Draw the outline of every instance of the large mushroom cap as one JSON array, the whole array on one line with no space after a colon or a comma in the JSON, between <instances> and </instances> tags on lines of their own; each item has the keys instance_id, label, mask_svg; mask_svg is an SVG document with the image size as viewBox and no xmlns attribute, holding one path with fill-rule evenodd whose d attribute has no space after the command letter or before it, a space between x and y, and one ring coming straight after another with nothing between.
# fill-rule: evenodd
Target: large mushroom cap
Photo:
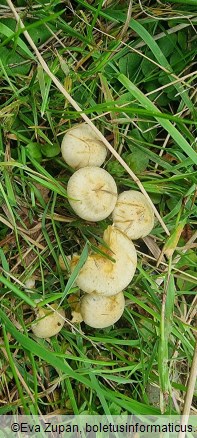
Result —
<instances>
[{"instance_id":1,"label":"large mushroom cap","mask_svg":"<svg viewBox=\"0 0 197 438\"><path fill-rule=\"evenodd\" d=\"M114 296L109 296L109 297L96 294L96 293L89 294L85 294L82 298L80 308L80 312L85 323L90 326L94 328L104 328L109 326L115 323L119 320L122 315L124 311L125 301L124 296L122 291Z\"/></svg>"},{"instance_id":2,"label":"large mushroom cap","mask_svg":"<svg viewBox=\"0 0 197 438\"><path fill-rule=\"evenodd\" d=\"M112 214L113 221L115 226L125 233L129 238L133 240L144 237L150 233L154 225L154 214L153 210L151 206L142 193L137 191L132 190L128 190L121 193L118 197L116 205Z\"/></svg>"},{"instance_id":3,"label":"large mushroom cap","mask_svg":"<svg viewBox=\"0 0 197 438\"><path fill-rule=\"evenodd\" d=\"M67 164L76 169L82 168L88 166L101 166L105 160L107 153L106 147L102 141L98 137L92 128L86 123L84 123L75 126L67 131L62 140L61 149L62 155Z\"/></svg>"},{"instance_id":4,"label":"large mushroom cap","mask_svg":"<svg viewBox=\"0 0 197 438\"><path fill-rule=\"evenodd\" d=\"M33 323L31 327L32 330L35 335L40 338L46 338L51 337L57 334L62 328L64 324L65 320L65 311L56 304L52 304L50 307L53 309L39 309L37 314L36 321L38 318L38 322Z\"/></svg>"},{"instance_id":5,"label":"large mushroom cap","mask_svg":"<svg viewBox=\"0 0 197 438\"><path fill-rule=\"evenodd\" d=\"M128 286L134 275L137 264L137 254L133 243L119 230L111 226L110 226L104 231L103 239L111 250L107 250L104 246L101 250L107 254L115 260L114 262L103 255L96 253L89 255L76 280L76 283L79 288L85 292L90 294L94 292L101 295L109 296L117 294L121 290ZM73 270L80 256L74 256L71 262L71 270Z\"/></svg>"},{"instance_id":6,"label":"large mushroom cap","mask_svg":"<svg viewBox=\"0 0 197 438\"><path fill-rule=\"evenodd\" d=\"M110 215L114 208L117 200L117 187L115 182L111 175L104 169L97 167L86 167L76 171L71 177L68 182L67 189L67 193L69 197L69 203L77 215L82 218L89 221L99 221L104 219Z\"/></svg>"}]
</instances>

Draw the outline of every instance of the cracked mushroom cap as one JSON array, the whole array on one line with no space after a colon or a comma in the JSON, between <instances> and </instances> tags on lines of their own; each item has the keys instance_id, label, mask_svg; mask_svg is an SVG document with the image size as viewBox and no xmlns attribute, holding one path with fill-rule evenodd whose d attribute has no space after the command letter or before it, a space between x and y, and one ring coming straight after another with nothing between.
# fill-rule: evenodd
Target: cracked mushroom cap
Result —
<instances>
[{"instance_id":1,"label":"cracked mushroom cap","mask_svg":"<svg viewBox=\"0 0 197 438\"><path fill-rule=\"evenodd\" d=\"M141 238L147 236L151 231L154 226L154 212L151 206L145 197L142 193L134 190L129 190L121 193L118 197L116 205L112 214L113 222L116 227L126 234L129 238L133 240Z\"/></svg>"},{"instance_id":2,"label":"cracked mushroom cap","mask_svg":"<svg viewBox=\"0 0 197 438\"><path fill-rule=\"evenodd\" d=\"M98 137L92 128L86 123L84 123L75 126L67 131L63 138L61 146L61 150L63 158L67 164L76 169L82 168L88 166L101 166L105 160L107 153L106 147L102 141Z\"/></svg>"},{"instance_id":3,"label":"cracked mushroom cap","mask_svg":"<svg viewBox=\"0 0 197 438\"><path fill-rule=\"evenodd\" d=\"M85 167L76 171L69 179L67 187L68 200L75 213L80 217L88 221L100 221L108 217L112 212L115 206L117 199L117 186L112 176L104 169L97 167Z\"/></svg>"},{"instance_id":4,"label":"cracked mushroom cap","mask_svg":"<svg viewBox=\"0 0 197 438\"><path fill-rule=\"evenodd\" d=\"M50 307L53 309L46 309L40 308L38 311L37 316L35 321L38 320L38 322L34 322L31 327L32 331L35 335L36 336L40 338L48 338L53 336L57 334L62 328L64 324L65 320L65 311L56 304L52 304Z\"/></svg>"},{"instance_id":5,"label":"cracked mushroom cap","mask_svg":"<svg viewBox=\"0 0 197 438\"><path fill-rule=\"evenodd\" d=\"M89 256L88 257L84 265L80 271L76 280L77 286L83 291L89 294L95 293L107 296L115 295L128 286L134 275L137 264L137 254L133 243L120 230L110 225L104 232L103 238L110 250L100 246L99 248L109 256L113 258L114 262L101 254L95 253ZM71 271L73 270L80 257L78 256L74 256L71 262Z\"/></svg>"},{"instance_id":6,"label":"cracked mushroom cap","mask_svg":"<svg viewBox=\"0 0 197 438\"><path fill-rule=\"evenodd\" d=\"M122 315L124 311L125 301L124 297L123 292L120 292L114 296L107 296L99 295L95 293L89 294L85 294L81 300L80 311L82 317L84 322L88 325L94 328L104 328L109 326L115 323L119 320Z\"/></svg>"}]
</instances>

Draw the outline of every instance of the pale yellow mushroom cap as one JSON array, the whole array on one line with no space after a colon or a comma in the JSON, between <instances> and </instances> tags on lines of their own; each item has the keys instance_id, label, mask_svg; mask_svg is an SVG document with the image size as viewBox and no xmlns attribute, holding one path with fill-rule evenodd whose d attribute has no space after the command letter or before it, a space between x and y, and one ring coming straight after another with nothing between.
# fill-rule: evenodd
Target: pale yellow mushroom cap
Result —
<instances>
[{"instance_id":1,"label":"pale yellow mushroom cap","mask_svg":"<svg viewBox=\"0 0 197 438\"><path fill-rule=\"evenodd\" d=\"M76 169L82 168L88 166L101 166L105 160L107 153L106 148L104 144L99 138L91 127L87 123L83 123L75 126L67 131L62 140L61 149L62 155L67 164Z\"/></svg>"},{"instance_id":2,"label":"pale yellow mushroom cap","mask_svg":"<svg viewBox=\"0 0 197 438\"><path fill-rule=\"evenodd\" d=\"M30 277L29 279L24 282L26 283L24 283L26 288L29 289L34 289L35 287L35 279L34 277Z\"/></svg>"},{"instance_id":3,"label":"pale yellow mushroom cap","mask_svg":"<svg viewBox=\"0 0 197 438\"><path fill-rule=\"evenodd\" d=\"M31 328L33 333L38 337L41 338L46 338L51 337L57 334L62 328L64 324L65 320L64 321L65 315L65 311L56 304L52 304L50 307L53 309L44 309L40 308L38 311L37 315L36 320L38 319L39 321L32 324Z\"/></svg>"},{"instance_id":4,"label":"pale yellow mushroom cap","mask_svg":"<svg viewBox=\"0 0 197 438\"><path fill-rule=\"evenodd\" d=\"M71 206L77 215L82 218L89 221L100 221L108 217L112 212L115 206L117 199L117 186L112 176L104 169L97 167L84 167L84 168L77 170L71 177L68 182L67 188L68 200Z\"/></svg>"},{"instance_id":5,"label":"pale yellow mushroom cap","mask_svg":"<svg viewBox=\"0 0 197 438\"><path fill-rule=\"evenodd\" d=\"M81 323L83 320L81 313L81 312L73 310L71 313L72 317L71 323Z\"/></svg>"},{"instance_id":6,"label":"pale yellow mushroom cap","mask_svg":"<svg viewBox=\"0 0 197 438\"><path fill-rule=\"evenodd\" d=\"M137 264L137 254L134 245L128 238L128 237L115 227L110 226L104 231L103 239L110 248L108 251L104 246L99 248L115 260L114 262L100 254L96 253L90 255L80 271L76 281L78 287L85 292L90 294L94 292L98 294L108 296L115 295L129 285L134 275ZM71 262L71 270L73 270L80 256L74 256Z\"/></svg>"},{"instance_id":7,"label":"pale yellow mushroom cap","mask_svg":"<svg viewBox=\"0 0 197 438\"><path fill-rule=\"evenodd\" d=\"M124 311L125 301L124 297L123 292L120 292L114 296L105 296L99 295L95 293L89 294L84 295L81 301L80 311L83 319L86 324L94 328L104 328L109 326L115 323L119 320L122 315Z\"/></svg>"},{"instance_id":8,"label":"pale yellow mushroom cap","mask_svg":"<svg viewBox=\"0 0 197 438\"><path fill-rule=\"evenodd\" d=\"M151 206L143 194L140 192L132 190L128 190L121 193L118 197L116 205L112 214L113 221L114 225L127 235L132 240L138 239L144 237L149 234L154 226L154 212Z\"/></svg>"},{"instance_id":9,"label":"pale yellow mushroom cap","mask_svg":"<svg viewBox=\"0 0 197 438\"><path fill-rule=\"evenodd\" d=\"M60 253L58 260L60 268L64 271L67 271L69 266L70 266L71 256L72 255L65 256L65 257L67 261L67 266L65 263L63 258L61 254Z\"/></svg>"}]
</instances>

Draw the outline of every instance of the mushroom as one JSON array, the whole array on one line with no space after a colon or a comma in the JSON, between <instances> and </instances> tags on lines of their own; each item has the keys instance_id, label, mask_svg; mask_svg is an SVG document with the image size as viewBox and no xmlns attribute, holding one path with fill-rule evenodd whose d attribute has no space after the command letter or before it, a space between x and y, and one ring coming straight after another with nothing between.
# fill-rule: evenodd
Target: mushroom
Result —
<instances>
[{"instance_id":1,"label":"mushroom","mask_svg":"<svg viewBox=\"0 0 197 438\"><path fill-rule=\"evenodd\" d=\"M81 301L80 312L85 323L90 326L94 328L104 328L109 326L115 323L119 320L122 315L124 311L125 301L124 297L123 292L120 292L114 296L109 296L109 297L96 294L98 293L86 294L84 295Z\"/></svg>"},{"instance_id":2,"label":"mushroom","mask_svg":"<svg viewBox=\"0 0 197 438\"><path fill-rule=\"evenodd\" d=\"M68 199L71 206L77 215L82 218L89 221L100 221L108 217L112 212L115 206L117 199L117 186L112 176L104 169L97 167L85 167L76 171L70 178L68 182L67 189Z\"/></svg>"},{"instance_id":3,"label":"mushroom","mask_svg":"<svg viewBox=\"0 0 197 438\"><path fill-rule=\"evenodd\" d=\"M34 289L35 287L35 279L32 275L30 278L26 280L24 284L26 289Z\"/></svg>"},{"instance_id":4,"label":"mushroom","mask_svg":"<svg viewBox=\"0 0 197 438\"><path fill-rule=\"evenodd\" d=\"M85 263L79 273L76 279L76 283L79 288L85 292L90 294L94 292L101 295L110 296L118 294L122 290L131 282L135 272L137 264L137 254L133 244L126 235L116 228L112 226L108 226L104 233L103 238L104 241L110 249L100 246L97 248L102 250L106 255L111 257L114 261L106 257L99 253L94 253L89 255ZM71 262L71 271L73 271L75 266L79 259L79 256L74 256Z\"/></svg>"},{"instance_id":5,"label":"mushroom","mask_svg":"<svg viewBox=\"0 0 197 438\"><path fill-rule=\"evenodd\" d=\"M152 229L154 225L154 212L151 206L145 197L142 193L134 190L129 190L121 193L118 197L117 202L112 214L113 222L116 227L126 234L129 238L133 240L138 239L144 237L149 234Z\"/></svg>"},{"instance_id":6,"label":"mushroom","mask_svg":"<svg viewBox=\"0 0 197 438\"><path fill-rule=\"evenodd\" d=\"M46 338L51 337L57 334L62 328L64 324L65 320L65 311L56 304L52 304L50 307L53 309L46 309L40 308L38 311L36 319L34 323L32 324L31 328L33 332L37 337L42 338ZM37 320L39 321L37 323L36 320Z\"/></svg>"},{"instance_id":7,"label":"mushroom","mask_svg":"<svg viewBox=\"0 0 197 438\"><path fill-rule=\"evenodd\" d=\"M76 311L74 309L71 313L72 317L71 323L81 323L83 320L83 318L80 311Z\"/></svg>"},{"instance_id":8,"label":"mushroom","mask_svg":"<svg viewBox=\"0 0 197 438\"><path fill-rule=\"evenodd\" d=\"M67 164L76 169L82 168L88 166L101 166L105 160L107 153L106 147L102 141L98 137L92 128L86 123L84 123L75 126L67 131L63 138L61 146L61 150L63 158Z\"/></svg>"},{"instance_id":9,"label":"mushroom","mask_svg":"<svg viewBox=\"0 0 197 438\"><path fill-rule=\"evenodd\" d=\"M65 263L63 258L61 254L60 253L58 260L60 268L63 271L68 271L69 265L70 265L71 257L70 255L66 256L65 257L67 261L67 266Z\"/></svg>"}]
</instances>

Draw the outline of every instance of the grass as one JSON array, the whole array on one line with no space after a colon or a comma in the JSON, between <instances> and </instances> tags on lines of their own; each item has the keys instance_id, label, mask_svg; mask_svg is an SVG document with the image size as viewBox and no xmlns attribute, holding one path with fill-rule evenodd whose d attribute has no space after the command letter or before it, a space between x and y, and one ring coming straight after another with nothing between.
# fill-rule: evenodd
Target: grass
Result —
<instances>
[{"instance_id":1,"label":"grass","mask_svg":"<svg viewBox=\"0 0 197 438\"><path fill-rule=\"evenodd\" d=\"M110 1L104 4L96 0L90 4L82 0L66 5L59 0L47 2L27 2L16 0L15 6L30 36L50 70L82 110L75 110L37 60L22 28L17 26L13 14L5 0L0 6L0 41L1 51L0 74L0 278L1 307L0 312L2 331L0 343L1 380L0 391L1 397L0 414L10 413L111 414L117 415L127 413L140 414L181 413L188 386L191 397L194 379L189 379L196 338L196 213L196 83L195 56L197 42L195 28L197 18L194 0L158 3L133 1L131 19L128 14L128 2ZM126 305L124 315L115 326L100 330L71 322L72 298L79 300L79 292L73 283L90 250L95 248L111 219L90 224L75 216L67 200L66 184L73 171L61 158L60 147L63 134L73 124L80 121L84 114L91 119L115 150L116 157L110 154L104 166L116 180L119 192L130 188L137 189L136 180L140 182L156 207L158 214L154 229L150 236L135 242L138 253L138 267L132 282L125 291ZM31 324L35 314L35 307L48 306L55 302L62 303L66 313L65 326L57 336L45 340L36 338L31 331ZM59 263L59 255L66 262L66 256L75 252L82 254L74 273L70 274L69 266L63 271ZM189 405L190 413L196 413L196 391ZM36 282L34 289L28 289L26 282L33 276Z\"/></svg>"}]
</instances>

